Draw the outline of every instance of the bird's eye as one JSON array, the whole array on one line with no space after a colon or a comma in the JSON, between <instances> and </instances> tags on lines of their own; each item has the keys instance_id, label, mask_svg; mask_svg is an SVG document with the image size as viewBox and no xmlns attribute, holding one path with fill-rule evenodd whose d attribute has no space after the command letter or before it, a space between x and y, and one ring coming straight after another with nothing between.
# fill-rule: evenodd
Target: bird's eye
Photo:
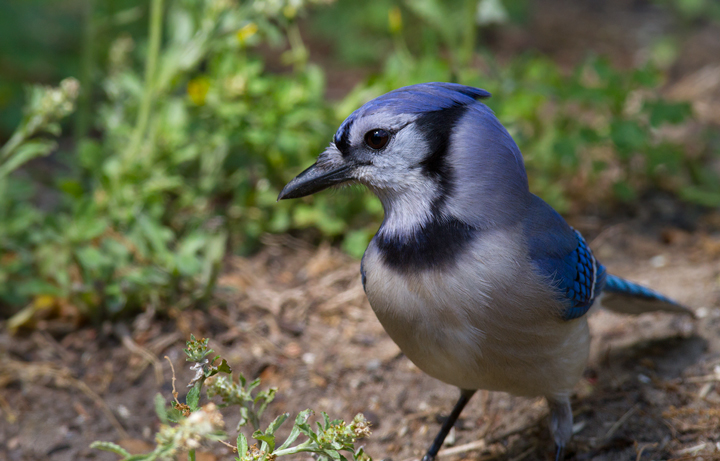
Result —
<instances>
[{"instance_id":1,"label":"bird's eye","mask_svg":"<svg viewBox=\"0 0 720 461\"><path fill-rule=\"evenodd\" d=\"M382 129L375 129L366 133L364 139L366 144L371 148L377 150L382 149L389 142L390 136L388 132Z\"/></svg>"}]
</instances>

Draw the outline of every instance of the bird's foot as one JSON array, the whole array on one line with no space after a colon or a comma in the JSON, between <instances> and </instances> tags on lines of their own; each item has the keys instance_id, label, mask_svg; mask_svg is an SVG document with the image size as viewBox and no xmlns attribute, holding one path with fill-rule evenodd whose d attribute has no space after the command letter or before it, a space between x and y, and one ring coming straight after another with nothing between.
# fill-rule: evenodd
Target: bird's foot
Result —
<instances>
[{"instance_id":1,"label":"bird's foot","mask_svg":"<svg viewBox=\"0 0 720 461\"><path fill-rule=\"evenodd\" d=\"M432 455L428 453L424 455L421 461L433 461L435 460L435 456Z\"/></svg>"},{"instance_id":2,"label":"bird's foot","mask_svg":"<svg viewBox=\"0 0 720 461\"><path fill-rule=\"evenodd\" d=\"M563 445L556 445L556 452L555 461L562 461L564 458L564 452L565 446Z\"/></svg>"}]
</instances>

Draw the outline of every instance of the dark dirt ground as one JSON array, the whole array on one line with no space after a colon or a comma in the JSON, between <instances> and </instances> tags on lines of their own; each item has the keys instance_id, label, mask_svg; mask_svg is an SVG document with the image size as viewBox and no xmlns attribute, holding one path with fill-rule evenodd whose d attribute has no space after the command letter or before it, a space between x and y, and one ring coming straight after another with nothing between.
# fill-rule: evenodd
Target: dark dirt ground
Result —
<instances>
[{"instance_id":1,"label":"dark dirt ground","mask_svg":"<svg viewBox=\"0 0 720 461\"><path fill-rule=\"evenodd\" d=\"M32 460L117 459L112 455L87 448L93 440L114 440L133 452L150 451L159 422L153 411L153 397L159 392L171 399L170 366L164 355L172 361L180 384L192 378L181 349L191 333L211 338L211 345L235 370L263 380L262 388L280 388L265 417L311 408L345 420L362 411L373 424L373 433L364 446L375 459L412 460L422 455L457 398L457 390L423 374L403 356L381 328L365 298L360 282L358 262L329 247L314 248L289 236L267 236L262 252L249 259L230 256L220 282L219 301L205 310L170 311L169 316L149 312L126 324L74 327L62 318L49 318L13 336L0 321L0 460ZM591 314L592 352L585 378L578 384L573 402L577 427L566 458L582 460L720 460L720 217L717 212L699 216L662 201L643 203L626 219L570 218L570 222L587 236L597 256L611 272L650 286L690 306L697 314L697 320L662 314L625 317L599 310ZM521 28L489 32L484 38L500 58L533 48L571 66L591 51L609 55L618 65L631 66L658 35L678 28L643 1L578 2L567 0L539 1L531 23ZM553 459L544 401L481 392L472 399L440 455L440 460L538 460ZM694 112L705 123L720 123L720 29L706 24L683 28L679 62L673 67L666 91L672 97L692 100ZM323 62L328 71L329 97L341 97L364 73ZM228 449L216 444L197 459L231 459ZM227 428L234 428L238 415L226 411Z\"/></svg>"},{"instance_id":2,"label":"dark dirt ground","mask_svg":"<svg viewBox=\"0 0 720 461\"><path fill-rule=\"evenodd\" d=\"M267 413L298 412L309 407L347 420L360 411L373 423L373 435L365 441L366 450L377 459L409 460L420 456L436 433L441 416L448 414L457 396L455 389L423 374L403 356L379 325L362 292L357 262L329 247L314 248L289 236L267 236L264 251L249 259L233 257L219 283L224 302L207 310L173 312L171 320L146 314L128 326L79 329L68 334L57 333L52 319L38 325L34 331L14 337L0 332L0 376L2 419L0 426L0 459L21 460L114 459L114 455L93 451L87 447L95 439L115 441L131 449L148 451L159 423L153 412L153 395L160 392L170 399L170 367L164 356L171 358L181 384L192 377L181 350L190 332L211 338L211 346L238 371L263 378L262 387L279 387L279 393ZM600 310L589 318L594 339L586 377L578 384L573 401L577 430L568 454L569 459L604 460L657 459L720 459L720 235L697 231L691 234L676 227L652 227L635 220L604 227L590 218L571 222L591 237L594 251L611 272L658 289L695 309L698 320L663 314L624 317ZM466 409L442 459L551 460L552 452L544 403L539 399L516 398L500 393L479 393ZM205 460L229 458L228 450L219 445L208 450ZM235 410L226 412L227 427L232 428L237 418Z\"/></svg>"}]
</instances>

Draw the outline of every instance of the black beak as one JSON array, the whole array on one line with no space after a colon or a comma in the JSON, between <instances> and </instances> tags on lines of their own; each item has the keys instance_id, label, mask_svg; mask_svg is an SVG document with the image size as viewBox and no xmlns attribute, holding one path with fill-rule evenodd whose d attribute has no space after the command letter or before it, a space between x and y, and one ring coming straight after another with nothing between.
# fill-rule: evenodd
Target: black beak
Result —
<instances>
[{"instance_id":1,"label":"black beak","mask_svg":"<svg viewBox=\"0 0 720 461\"><path fill-rule=\"evenodd\" d=\"M352 176L353 166L345 164L343 165L333 165L328 162L316 162L293 179L285 186L278 196L278 200L298 198L310 195L323 190L331 186L339 184L353 179Z\"/></svg>"}]
</instances>

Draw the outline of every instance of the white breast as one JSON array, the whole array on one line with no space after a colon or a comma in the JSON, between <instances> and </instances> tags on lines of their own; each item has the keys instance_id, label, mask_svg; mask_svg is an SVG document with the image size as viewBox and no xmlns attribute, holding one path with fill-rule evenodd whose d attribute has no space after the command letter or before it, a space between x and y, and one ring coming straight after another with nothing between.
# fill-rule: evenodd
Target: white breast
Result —
<instances>
[{"instance_id":1,"label":"white breast","mask_svg":"<svg viewBox=\"0 0 720 461\"><path fill-rule=\"evenodd\" d=\"M473 248L462 255L455 266L444 270L426 270L415 273L401 274L385 265L377 248L371 243L364 257L367 296L374 311L387 332L411 361L431 376L464 389L484 389L510 392L517 395L555 395L569 393L584 369L589 349L589 336L586 318L564 322L559 315L562 307L525 258L525 251L514 243L523 240L505 229L501 232L486 231L473 244Z\"/></svg>"}]
</instances>

